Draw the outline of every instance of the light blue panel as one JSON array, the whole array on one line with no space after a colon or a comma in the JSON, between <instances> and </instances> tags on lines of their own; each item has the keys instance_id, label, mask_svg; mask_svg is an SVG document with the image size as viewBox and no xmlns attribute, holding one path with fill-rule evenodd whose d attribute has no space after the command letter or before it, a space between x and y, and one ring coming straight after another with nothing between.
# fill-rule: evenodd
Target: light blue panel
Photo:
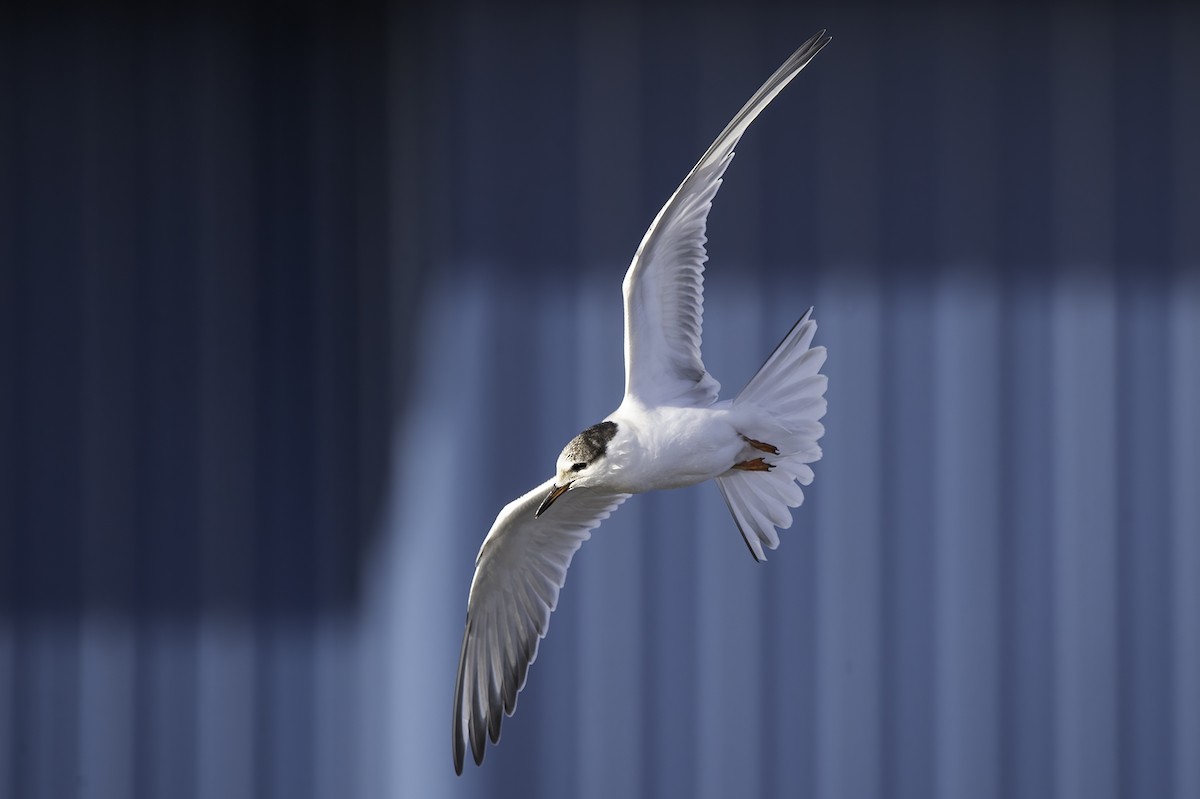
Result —
<instances>
[{"instance_id":1,"label":"light blue panel","mask_svg":"<svg viewBox=\"0 0 1200 799\"><path fill-rule=\"evenodd\" d=\"M19 668L24 670L15 687L18 694L18 706L25 710L17 712L15 741L18 762L14 763L14 773L24 774L23 784L18 782L17 794L30 799L53 799L73 793L80 777L80 764L77 759L78 743L74 733L78 728L79 700L79 637L72 625L49 619L18 638Z\"/></svg>"},{"instance_id":2,"label":"light blue panel","mask_svg":"<svg viewBox=\"0 0 1200 799\"><path fill-rule=\"evenodd\" d=\"M995 797L999 795L999 565L1001 441L999 422L1000 319L998 294L991 280L963 276L944 279L935 291L935 383L933 387L935 471L931 478L939 488L936 497L936 671L937 789L940 797Z\"/></svg>"},{"instance_id":3,"label":"light blue panel","mask_svg":"<svg viewBox=\"0 0 1200 799\"><path fill-rule=\"evenodd\" d=\"M125 620L101 613L85 616L81 625L80 648L80 684L78 738L80 757L80 794L85 797L134 796L135 776L139 761L135 748L136 673L137 654L132 626Z\"/></svg>"},{"instance_id":4,"label":"light blue panel","mask_svg":"<svg viewBox=\"0 0 1200 799\"><path fill-rule=\"evenodd\" d=\"M292 620L276 621L260 638L262 656L259 661L257 697L259 704L259 719L265 744L261 751L259 792L304 799L313 796L313 767L315 756L312 729L314 721L312 702L313 688L313 623L310 619Z\"/></svg>"},{"instance_id":5,"label":"light blue panel","mask_svg":"<svg viewBox=\"0 0 1200 799\"><path fill-rule=\"evenodd\" d=\"M356 770L351 767L362 739L359 708L353 692L358 671L360 631L356 621L330 614L317 629L314 656L313 724L311 732L314 748L313 796L318 797L352 797L362 795Z\"/></svg>"},{"instance_id":6,"label":"light blue panel","mask_svg":"<svg viewBox=\"0 0 1200 799\"><path fill-rule=\"evenodd\" d=\"M1173 656L1170 668L1172 679L1173 790L1178 799L1200 795L1200 681L1200 547L1200 492L1196 489L1200 474L1200 268L1193 264L1185 275L1176 281L1168 307L1170 316L1170 426L1172 441L1170 463L1173 480L1170 488L1171 504L1172 568L1168 578L1171 582Z\"/></svg>"},{"instance_id":7,"label":"light blue panel","mask_svg":"<svg viewBox=\"0 0 1200 799\"><path fill-rule=\"evenodd\" d=\"M643 594L648 603L643 607L644 663L643 709L642 717L644 753L641 795L694 795L698 790L699 720L705 700L697 689L704 654L696 643L705 622L698 608L700 593L705 590L699 566L701 533L697 521L710 505L703 486L677 491L674 496L651 494L634 498L638 526L627 533L641 539L634 544L640 551Z\"/></svg>"},{"instance_id":8,"label":"light blue panel","mask_svg":"<svg viewBox=\"0 0 1200 799\"><path fill-rule=\"evenodd\" d=\"M1052 291L1053 409L1053 459L1055 550L1056 794L1064 799L1109 799L1116 796L1121 759L1118 747L1117 668L1118 635L1117 550L1118 543L1116 362L1117 306L1112 276L1114 193L1112 112L1112 18L1104 15L1087 16L1062 9L1055 17L1055 78L1054 181L1058 275Z\"/></svg>"},{"instance_id":9,"label":"light blue panel","mask_svg":"<svg viewBox=\"0 0 1200 799\"><path fill-rule=\"evenodd\" d=\"M571 597L562 602L577 603L579 610L576 634L577 659L574 670L566 675L577 698L577 717L573 719L565 713L552 713L546 720L545 736L562 736L575 742L577 763L575 795L582 797L637 796L644 760L643 704L648 698L648 681L644 666L644 649L653 643L644 634L643 620L655 598L646 595L641 577L647 544L645 537L659 533L642 524L645 498L635 496L596 530L577 556L582 561L569 577ZM544 668L558 671L570 667L570 663L558 659Z\"/></svg>"},{"instance_id":10,"label":"light blue panel","mask_svg":"<svg viewBox=\"0 0 1200 799\"><path fill-rule=\"evenodd\" d=\"M259 794L258 767L263 760L260 750L263 744L256 732L258 701L256 675L258 650L253 628L247 621L217 617L203 619L197 629L196 656L196 794L199 799L250 799Z\"/></svg>"},{"instance_id":11,"label":"light blue panel","mask_svg":"<svg viewBox=\"0 0 1200 799\"><path fill-rule=\"evenodd\" d=\"M475 556L502 502L490 494L496 487L472 475L481 462L475 457L490 420L480 416L491 390L486 380L487 339L495 330L495 308L488 302L490 285L471 280L444 280L432 285L419 328L425 343L415 367L417 376L405 415L398 423L388 505L382 514L378 549L366 553L368 573L358 694L362 753L357 781L363 796L484 796L495 779L494 770L507 753L490 746L485 770L468 761L462 779L455 776L451 758L453 689ZM504 746L512 743L514 720L507 719L504 729ZM524 693L517 713L526 711Z\"/></svg>"},{"instance_id":12,"label":"light blue panel","mask_svg":"<svg viewBox=\"0 0 1200 799\"><path fill-rule=\"evenodd\" d=\"M821 286L818 318L820 340L831 354L824 371L829 376L828 403L822 460L814 466L817 476L810 493L818 495L816 526L818 536L815 567L817 612L816 631L817 795L823 797L876 797L883 791L882 752L881 576L883 567L881 535L903 535L902 525L886 526L882 514L883 472L880 465L878 444L884 416L881 376L882 298L870 285L835 281Z\"/></svg>"},{"instance_id":13,"label":"light blue panel","mask_svg":"<svg viewBox=\"0 0 1200 799\"><path fill-rule=\"evenodd\" d=\"M679 743L683 730L671 723L669 697L659 691L659 673L649 666L671 633L658 629L663 613L660 586L648 573L669 581L669 565L655 556L669 531L651 524L652 498L635 495L598 528L576 556L561 604L556 655L570 654L574 661L561 660L545 676L562 696L544 713L545 755L555 780L542 780L543 795L638 796L657 759ZM578 262L563 270L562 294L537 298L572 337L563 355L548 364L555 379L571 385L573 397L555 416L566 423L565 434L541 441L537 455L547 476L567 439L614 410L622 398L623 370L621 281L651 216L640 209L642 166L638 127L643 75L642 50L627 45L637 41L638 20L635 8L596 5L579 8L575 30L579 46L578 105ZM612 59L614 45L621 50L621 57Z\"/></svg>"},{"instance_id":14,"label":"light blue panel","mask_svg":"<svg viewBox=\"0 0 1200 799\"><path fill-rule=\"evenodd\" d=\"M643 705L648 699L645 649L653 644L645 632L644 621L654 600L655 584L645 585L641 578L650 536L679 532L653 529L644 523L647 497L636 494L595 530L592 539L581 548L568 580L571 597L563 602L578 603L576 650L578 658L573 678L579 713L574 729L546 729L548 737L570 736L576 739L578 764L574 794L581 797L635 796L639 791L646 747L642 721ZM609 275L602 269L592 271L595 278L582 280L576 296L540 296L538 302L549 305L551 317L561 320L563 334L574 334L574 345L562 359L543 359L555 376L539 389L552 394L560 379L572 382L578 394L573 409L566 402L555 415L573 425L568 437L596 423L619 404L624 384L621 353L622 317L619 286L624 267L615 264ZM538 453L546 476L552 475L557 456L569 437L540 447ZM547 722L560 726L566 719L558 716Z\"/></svg>"},{"instance_id":15,"label":"light blue panel","mask_svg":"<svg viewBox=\"0 0 1200 799\"><path fill-rule=\"evenodd\" d=\"M1031 286L1019 283L1006 293L1002 321L1001 449L1003 454L1001 481L1001 562L997 567L1003 574L1001 615L1004 629L1001 667L1002 715L1001 739L1003 766L1000 777L1003 796L1052 796L1055 777L1055 665L1054 559L1055 541L1053 512L1054 496L1052 441L1057 422L1050 413L1054 391L1051 298L1046 287L1048 276Z\"/></svg>"},{"instance_id":16,"label":"light blue panel","mask_svg":"<svg viewBox=\"0 0 1200 799\"><path fill-rule=\"evenodd\" d=\"M763 770L760 796L807 796L815 794L819 734L817 672L818 557L822 534L821 519L827 479L824 460L814 464L814 482L805 489L805 502L792 512L793 526L779 532L781 544L754 579L762 581L762 610L758 622L763 628L762 660L756 671L761 687L759 698L763 741L758 763ZM762 350L739 370L729 369L722 372L731 391L738 391L811 304L818 327L813 344L837 347L828 330L823 289L812 265L812 256L799 252L789 255L786 262L768 270L787 277L760 290L756 322ZM730 567L741 567L740 558L732 558ZM721 513L729 513L714 492ZM734 532L735 542L740 546L740 537Z\"/></svg>"},{"instance_id":17,"label":"light blue panel","mask_svg":"<svg viewBox=\"0 0 1200 799\"><path fill-rule=\"evenodd\" d=\"M1169 428L1170 316L1160 289L1124 280L1120 294L1117 349L1117 425L1113 431L1118 448L1118 538L1117 545L1118 647L1115 664L1118 678L1118 745L1121 756L1118 791L1123 796L1166 796L1170 794L1171 742L1170 597L1171 527L1169 453L1173 436Z\"/></svg>"},{"instance_id":18,"label":"light blue panel","mask_svg":"<svg viewBox=\"0 0 1200 799\"><path fill-rule=\"evenodd\" d=\"M1069 799L1114 797L1118 765L1116 699L1117 603L1116 568L1117 523L1115 442L1116 408L1112 388L1115 380L1116 308L1109 284L1093 279L1062 280L1056 290L1052 347L1054 351L1054 436L1053 447L1055 496L1056 714L1058 772L1056 794Z\"/></svg>"},{"instance_id":19,"label":"light blue panel","mask_svg":"<svg viewBox=\"0 0 1200 799\"><path fill-rule=\"evenodd\" d=\"M697 796L717 798L738 794L760 795L763 777L761 770L764 727L760 702L764 651L764 639L774 632L762 628L765 570L780 566L771 562L780 558L767 549L767 564L755 563L715 486L704 484L668 493L659 502L667 521L674 517L673 509L691 505L695 513L695 530L662 530L684 546L694 546L697 554L694 609L697 632L695 658L697 665L696 705L697 745L696 762ZM762 299L743 285L710 301L707 313L705 340L706 364L720 381L725 378L716 363L761 364L773 347L752 331ZM724 379L721 399L732 399L742 387L733 379ZM723 273L744 273L736 261L728 258L719 266ZM768 712L787 715L790 709L773 705ZM782 531L781 547L787 546L788 531Z\"/></svg>"},{"instance_id":20,"label":"light blue panel","mask_svg":"<svg viewBox=\"0 0 1200 799\"><path fill-rule=\"evenodd\" d=\"M543 475L550 476L557 456L569 438L617 408L623 392L622 303L620 284L650 217L643 218L636 203L616 199L638 197L640 166L636 120L642 78L640 52L631 48L614 61L608 48L638 26L632 9L596 6L581 9L576 22L580 49L578 95L591 101L578 104L578 263L565 268L557 294L540 293L534 301L557 329L544 329L541 348L547 374L537 393L555 399L556 436L539 436L536 455ZM654 675L645 667L658 640L651 631L657 608L657 585L643 581L645 570L656 568L651 552L662 532L647 524L647 497L634 496L601 525L576 556L560 605L564 618L556 618L556 655L564 655L545 676L558 698L542 712L546 770L554 779L541 781L545 795L637 796L664 734L675 735L671 727L646 724L647 704L654 702Z\"/></svg>"},{"instance_id":21,"label":"light blue panel","mask_svg":"<svg viewBox=\"0 0 1200 799\"><path fill-rule=\"evenodd\" d=\"M1001 379L1004 334L1013 325L1001 323L1001 288L994 276L999 227L998 137L1005 135L996 98L999 66L997 18L987 10L964 7L938 17L937 120L937 227L939 268L928 289L933 298L933 345L929 354L934 366L930 395L934 534L933 539L935 631L932 641L934 684L934 777L937 796L992 798L1003 796L1000 738L1001 678L1001 479L1005 466Z\"/></svg>"},{"instance_id":22,"label":"light blue panel","mask_svg":"<svg viewBox=\"0 0 1200 799\"><path fill-rule=\"evenodd\" d=\"M1162 302L1169 317L1169 428L1172 445L1169 453L1171 549L1172 650L1170 668L1172 683L1173 786L1176 799L1200 795L1200 664L1200 489L1200 337L1200 201L1200 105L1195 102L1200 64L1200 10L1186 3L1174 6L1171 33L1174 137L1172 157L1174 210L1172 252L1176 273Z\"/></svg>"},{"instance_id":23,"label":"light blue panel","mask_svg":"<svg viewBox=\"0 0 1200 799\"><path fill-rule=\"evenodd\" d=\"M842 70L821 70L818 63L799 77L814 82L813 125L817 128L816 177L816 246L805 250L820 289L814 314L819 326L817 340L828 348L829 358L823 372L829 377L822 460L814 466L815 481L808 495L814 512L816 540L808 573L814 581L815 621L812 641L814 676L814 774L810 778L816 797L866 799L896 788L885 771L887 679L883 631L888 600L884 596L885 536L902 537L901 526L883 515L888 469L879 443L888 425L884 346L894 332L889 326L879 264L882 213L878 194L868 188L879 183L883 167L878 133L883 115L880 76L882 57L877 39L872 47L850 44ZM870 31L880 21L859 9L848 12L845 23ZM843 36L828 47L845 46Z\"/></svg>"}]
</instances>

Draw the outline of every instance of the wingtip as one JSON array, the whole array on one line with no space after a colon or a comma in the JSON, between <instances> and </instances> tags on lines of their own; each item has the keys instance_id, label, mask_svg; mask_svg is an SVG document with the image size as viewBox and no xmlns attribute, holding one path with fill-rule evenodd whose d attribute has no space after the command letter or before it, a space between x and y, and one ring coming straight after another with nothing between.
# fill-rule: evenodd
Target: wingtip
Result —
<instances>
[{"instance_id":1,"label":"wingtip","mask_svg":"<svg viewBox=\"0 0 1200 799\"><path fill-rule=\"evenodd\" d=\"M827 34L827 28L822 28L815 34L808 39L803 47L814 47L819 49L827 44L832 40L832 36Z\"/></svg>"},{"instance_id":2,"label":"wingtip","mask_svg":"<svg viewBox=\"0 0 1200 799\"><path fill-rule=\"evenodd\" d=\"M460 664L459 674L457 682L454 706L454 721L452 727L453 742L452 746L453 758L456 775L462 776L465 757L465 749L461 710L462 692L462 668Z\"/></svg>"},{"instance_id":3,"label":"wingtip","mask_svg":"<svg viewBox=\"0 0 1200 799\"><path fill-rule=\"evenodd\" d=\"M483 727L483 723L480 719L477 723L473 723L470 729L470 742L472 754L476 765L481 767L486 751L486 731Z\"/></svg>"},{"instance_id":4,"label":"wingtip","mask_svg":"<svg viewBox=\"0 0 1200 799\"><path fill-rule=\"evenodd\" d=\"M464 718L463 710L464 680L467 646L471 631L470 616L464 626L464 634L457 675L456 679L453 728L453 756L456 775L461 776L463 772L465 761L466 739L470 736L472 748L476 763L480 764L482 760L482 754L477 751L475 745L473 725L469 719Z\"/></svg>"}]
</instances>

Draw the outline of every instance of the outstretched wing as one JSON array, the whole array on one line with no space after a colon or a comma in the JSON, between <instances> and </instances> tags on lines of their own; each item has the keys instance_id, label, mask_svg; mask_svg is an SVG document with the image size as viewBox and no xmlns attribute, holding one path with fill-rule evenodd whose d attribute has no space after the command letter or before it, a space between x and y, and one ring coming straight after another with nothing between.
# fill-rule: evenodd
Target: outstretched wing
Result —
<instances>
[{"instance_id":1,"label":"outstretched wing","mask_svg":"<svg viewBox=\"0 0 1200 799\"><path fill-rule=\"evenodd\" d=\"M544 636L573 555L592 530L629 496L584 488L568 490L541 517L535 517L536 508L555 484L551 479L503 508L481 546L470 592L455 692L453 728L453 750L456 773L461 774L468 742L476 763L481 764L485 753L485 733L495 744L499 739L502 714L513 715L518 693L524 686L528 667L536 657L539 641Z\"/></svg>"},{"instance_id":2,"label":"outstretched wing","mask_svg":"<svg viewBox=\"0 0 1200 799\"><path fill-rule=\"evenodd\" d=\"M695 406L708 406L718 398L719 383L705 371L700 352L703 304L703 270L706 257L706 218L741 135L771 101L831 39L822 31L807 41L775 72L736 115L658 213L641 242L623 282L625 318L624 336L626 379L625 394L648 405L680 402Z\"/></svg>"}]
</instances>

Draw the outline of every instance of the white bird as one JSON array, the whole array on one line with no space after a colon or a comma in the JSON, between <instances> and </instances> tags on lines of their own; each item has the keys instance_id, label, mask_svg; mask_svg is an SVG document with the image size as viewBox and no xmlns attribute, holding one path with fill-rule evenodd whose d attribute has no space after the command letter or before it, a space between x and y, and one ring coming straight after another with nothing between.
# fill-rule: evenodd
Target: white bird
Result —
<instances>
[{"instance_id":1,"label":"white bird","mask_svg":"<svg viewBox=\"0 0 1200 799\"><path fill-rule=\"evenodd\" d=\"M503 714L511 715L556 603L572 557L591 531L631 494L687 486L714 478L754 559L765 560L763 546L773 549L780 543L776 528L787 529L814 474L809 464L821 458L826 379L819 371L825 360L825 348L810 346L817 326L808 309L735 400L718 402L719 383L705 370L700 353L706 218L741 135L771 101L831 39L822 30L797 49L738 112L659 212L643 238L623 281L625 394L617 410L570 441L557 459L555 476L503 508L480 547L470 593L454 698L453 753L456 772L461 774L468 743L477 764L483 763L487 736L497 743Z\"/></svg>"}]
</instances>

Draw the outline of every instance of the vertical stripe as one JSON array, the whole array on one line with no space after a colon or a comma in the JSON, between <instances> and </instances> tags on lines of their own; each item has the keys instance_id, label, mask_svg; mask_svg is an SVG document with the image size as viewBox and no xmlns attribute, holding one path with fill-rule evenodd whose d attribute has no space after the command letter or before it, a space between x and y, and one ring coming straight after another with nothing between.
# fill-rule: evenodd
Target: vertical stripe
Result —
<instances>
[{"instance_id":1,"label":"vertical stripe","mask_svg":"<svg viewBox=\"0 0 1200 799\"><path fill-rule=\"evenodd\" d=\"M744 791L749 795L761 794L762 778L759 755L764 745L760 702L763 637L773 633L762 626L765 570L778 567L782 556L767 551L768 563L754 562L715 486L702 485L645 498L653 501L665 520L688 519L684 504L695 509L694 529L666 523L661 533L675 537L678 546L695 546L697 553L694 611L698 628L694 658L697 662L696 706L697 744L701 757L697 764L697 796L722 797ZM723 352L729 361L761 363L770 352L759 337L740 333L762 304L757 296L745 291L726 292L720 303L713 303L707 323L710 356ZM789 714L791 709L775 705L771 712ZM729 387L724 396L736 397L737 387ZM722 267L735 267L727 258Z\"/></svg>"},{"instance_id":2,"label":"vertical stripe","mask_svg":"<svg viewBox=\"0 0 1200 799\"><path fill-rule=\"evenodd\" d=\"M17 715L18 711L17 692L23 688L18 682L16 636L13 623L6 617L0 617L0 789L9 795L16 795L16 777L18 749ZM86 766L86 760L81 758L81 768Z\"/></svg>"},{"instance_id":3,"label":"vertical stripe","mask_svg":"<svg viewBox=\"0 0 1200 799\"><path fill-rule=\"evenodd\" d=\"M568 589L580 612L574 621L578 656L574 690L578 700L575 796L602 797L637 794L644 732L640 721L641 704L648 699L644 692L642 621L652 599L643 595L640 564L646 555L644 538L649 532L635 523L645 513L647 496L635 496L599 527L579 554L582 569L568 579ZM566 440L613 409L621 379L617 349L620 314L616 302L587 302L585 293L584 302L570 305L569 314L576 316L574 356L550 359L548 368L564 370L552 383L573 379L579 391L576 407L590 411L586 416L570 414L578 420L565 439L542 449L540 474L549 475ZM557 300L546 293L540 296L540 302L562 303L566 292L560 292ZM560 391L545 383L541 388L552 396ZM567 314L553 313L568 327ZM557 727L564 719L557 716L549 722ZM659 533L678 535L681 531L663 529ZM584 286L598 289L597 283L583 282ZM603 282L611 288L612 278Z\"/></svg>"},{"instance_id":4,"label":"vertical stripe","mask_svg":"<svg viewBox=\"0 0 1200 799\"><path fill-rule=\"evenodd\" d=\"M881 121L888 120L891 131L877 140L880 162L877 189L891 201L879 203L879 253L882 294L879 366L883 421L876 443L882 465L883 615L881 623L888 668L884 670L886 749L884 791L933 796L936 790L937 691L943 675L937 671L937 594L936 484L929 478L936 466L931 431L934 425L935 334L930 268L937 258L936 233L937 150L927 145L935 118L936 64L932 48L912 47L912 40L925 35L928 18L896 9L883 19L889 30L880 36L880 67L893 76L881 89Z\"/></svg>"},{"instance_id":5,"label":"vertical stripe","mask_svg":"<svg viewBox=\"0 0 1200 799\"><path fill-rule=\"evenodd\" d=\"M882 796L888 788L885 712L887 670L878 666L889 655L883 635L886 604L881 582L888 535L883 509L886 473L878 443L884 433L883 366L883 296L878 286L879 208L869 188L877 182L882 168L878 155L878 29L863 25L862 37L842 69L820 71L815 105L838 112L818 115L819 240L814 259L822 271L817 315L821 343L829 348L826 435L821 442L825 455L813 468L818 475L810 493L819 496L813 521L817 535L815 572L816 744L814 780L818 796L861 797Z\"/></svg>"},{"instance_id":6,"label":"vertical stripe","mask_svg":"<svg viewBox=\"0 0 1200 799\"><path fill-rule=\"evenodd\" d=\"M997 91L998 157L997 235L998 279L1002 295L1000 439L1000 570L1002 574L1001 753L1000 796L1053 796L1056 756L1055 707L1055 531L1053 513L1055 486L1051 444L1056 421L1050 412L1055 391L1052 336L1053 235L1057 219L1053 206L1054 154L1046 144L1052 140L1054 99L1051 75L1055 51L1053 27L1042 24L1041 13L1032 9L1004 16L996 34L999 42L1023 41L1022 48L1001 47L1003 65Z\"/></svg>"},{"instance_id":7,"label":"vertical stripe","mask_svg":"<svg viewBox=\"0 0 1200 799\"><path fill-rule=\"evenodd\" d=\"M22 534L19 510L18 487L21 465L18 455L18 392L0 389L0 793L15 795L17 692L16 648L18 607L14 591L16 570L20 567L18 539ZM0 269L0 386L16 386L18 379L19 348L18 273L24 266L18 258L16 222L19 204L15 178L18 156L13 124L1 124L0 129L0 264L9 265ZM15 26L0 25L0 119L17 120L15 49Z\"/></svg>"},{"instance_id":8,"label":"vertical stripe","mask_svg":"<svg viewBox=\"0 0 1200 799\"><path fill-rule=\"evenodd\" d=\"M1100 276L1062 276L1055 290L1053 337L1055 374L1054 419L1056 564L1058 737L1059 758L1058 790L1063 797L1110 797L1116 779L1115 654L1115 582L1116 568L1115 445L1112 434L1117 422L1112 386L1115 380L1116 309L1110 279Z\"/></svg>"},{"instance_id":9,"label":"vertical stripe","mask_svg":"<svg viewBox=\"0 0 1200 799\"><path fill-rule=\"evenodd\" d=\"M863 286L848 287L842 282L821 286L821 336L832 354L825 373L829 376L827 434L821 443L826 454L814 468L820 476L809 493L821 495L816 514L816 631L817 795L826 796L865 797L881 795L884 788L881 759L884 750L880 726L886 671L880 671L881 645L880 634L884 600L879 577L883 568L880 536L897 533L883 527L881 471L876 437L881 433L880 390L880 296Z\"/></svg>"},{"instance_id":10,"label":"vertical stripe","mask_svg":"<svg viewBox=\"0 0 1200 799\"><path fill-rule=\"evenodd\" d=\"M257 769L263 759L262 742L255 734L258 728L256 687L254 679L258 649L253 626L244 620L236 620L214 613L202 620L197 632L195 686L197 709L196 734L196 795L201 799L248 799L256 795Z\"/></svg>"},{"instance_id":11,"label":"vertical stripe","mask_svg":"<svg viewBox=\"0 0 1200 799\"><path fill-rule=\"evenodd\" d=\"M1115 797L1121 754L1117 748L1116 595L1117 556L1116 412L1115 401L1117 308L1112 277L1113 155L1111 134L1112 50L1111 14L1058 11L1054 23L1056 34L1055 211L1059 221L1055 249L1061 268L1053 290L1054 440L1056 607L1056 747L1058 756L1056 794L1066 799Z\"/></svg>"},{"instance_id":12,"label":"vertical stripe","mask_svg":"<svg viewBox=\"0 0 1200 799\"><path fill-rule=\"evenodd\" d=\"M1171 31L1172 136L1171 159L1173 183L1169 190L1173 206L1171 253L1175 270L1162 303L1167 319L1167 392L1169 453L1165 454L1171 479L1167 491L1169 499L1170 557L1170 699L1169 720L1173 745L1171 785L1174 797L1200 796L1200 683L1194 675L1200 674L1200 579L1200 491L1196 490L1200 467L1200 348L1200 227L1195 223L1200 216L1200 109L1195 102L1196 75L1200 73L1200 13L1190 4L1177 3L1172 6Z\"/></svg>"},{"instance_id":13,"label":"vertical stripe","mask_svg":"<svg viewBox=\"0 0 1200 799\"><path fill-rule=\"evenodd\" d=\"M998 796L998 757L999 615L998 560L999 475L998 392L999 308L994 285L984 278L943 279L936 300L934 420L936 504L937 714L937 789L940 796Z\"/></svg>"},{"instance_id":14,"label":"vertical stripe","mask_svg":"<svg viewBox=\"0 0 1200 799\"><path fill-rule=\"evenodd\" d=\"M88 267L85 277L83 435L81 445L85 465L82 592L85 598L80 634L80 696L78 736L82 793L90 797L134 796L138 758L135 746L137 658L135 626L129 617L136 601L133 595L137 523L140 502L134 442L142 422L135 410L137 389L136 326L131 314L123 312L137 297L136 243L138 211L130 184L135 136L132 123L134 62L128 37L111 25L89 27L81 47L92 68L84 70L84 120L80 132L85 161L80 180L87 199L83 224Z\"/></svg>"},{"instance_id":15,"label":"vertical stripe","mask_svg":"<svg viewBox=\"0 0 1200 799\"><path fill-rule=\"evenodd\" d=\"M369 568L364 593L367 612L358 686L365 760L359 785L363 795L422 795L434 785L455 786L450 746L454 679L474 558L501 502L464 502L461 453L473 451L478 441L486 439L491 420L477 399L487 395L486 339L497 328L490 284L466 282L446 285L429 297L419 328L428 332L429 346L421 353L407 410L395 434L396 466L392 473L388 506L381 512L379 548L368 553ZM519 724L531 729L527 694L521 693L517 718L504 720L503 739L506 749L520 737ZM483 795L492 772L468 765L459 790L468 795ZM489 770L503 760L489 743ZM543 669L541 657L530 670L531 680Z\"/></svg>"},{"instance_id":16,"label":"vertical stripe","mask_svg":"<svg viewBox=\"0 0 1200 799\"><path fill-rule=\"evenodd\" d=\"M257 535L258 483L254 468L257 451L256 403L260 401L254 340L258 318L255 247L257 233L253 212L258 186L254 176L251 88L248 84L250 41L240 26L211 24L198 56L197 123L200 131L198 224L200 228L199 343L199 552L201 616L196 627L196 795L201 799L248 799L256 794L259 765L265 761L262 742L255 734L259 724L255 675L260 651L256 626L244 610L252 606L257 592L255 570L260 558L268 556Z\"/></svg>"},{"instance_id":17,"label":"vertical stripe","mask_svg":"<svg viewBox=\"0 0 1200 799\"><path fill-rule=\"evenodd\" d=\"M1200 791L1200 766L1194 754L1200 750L1200 685L1194 677L1200 672L1200 582L1195 578L1200 572L1200 496L1195 489L1195 478L1200 472L1200 418L1195 411L1200 405L1200 360L1196 355L1200 334L1200 281L1196 275L1200 260L1193 260L1189 275L1176 281L1170 306L1171 338L1169 350L1171 381L1169 403L1172 440L1170 466L1174 478L1171 483L1170 526L1172 539L1171 602L1172 651L1170 665L1172 701L1170 711L1173 742L1173 787L1175 797L1188 797Z\"/></svg>"},{"instance_id":18,"label":"vertical stripe","mask_svg":"<svg viewBox=\"0 0 1200 799\"><path fill-rule=\"evenodd\" d=\"M550 475L559 452L569 438L615 409L623 382L620 283L623 267L637 246L634 204L613 204L611 199L638 186L636 121L640 63L632 46L639 43L638 21L631 8L582 6L572 29L579 44L576 98L564 116L574 110L577 138L574 154L579 182L578 243L571 268L579 276L565 280L556 275L557 295L541 294L538 301L550 303L554 324L543 332L540 350L553 377L540 387L551 405L571 398L568 428L542 451L540 474ZM564 722L580 731L572 751L559 754L570 767L555 775L559 785L545 785L548 796L568 792L580 797L635 796L641 787L641 775L662 742L678 735L673 725L643 725L643 704L653 702L654 677L643 669L653 639L645 636L645 625L654 614L655 598L641 576L652 545L642 529L648 508L644 497L637 496L620 508L581 549L566 588L574 596L561 602L574 610L569 618L556 621L559 631L569 624L568 638L576 657L572 703L545 718L548 738L559 738ZM570 335L571 345L563 349L552 342L561 335ZM615 60L605 46L632 54ZM562 746L550 743L552 753Z\"/></svg>"},{"instance_id":19,"label":"vertical stripe","mask_svg":"<svg viewBox=\"0 0 1200 799\"><path fill-rule=\"evenodd\" d=\"M135 734L133 709L136 696L136 648L132 627L127 621L113 614L91 613L84 621L80 635L80 700L77 736L80 750L80 777L83 795L89 797L134 796L134 773L139 761L134 748Z\"/></svg>"},{"instance_id":20,"label":"vertical stripe","mask_svg":"<svg viewBox=\"0 0 1200 799\"><path fill-rule=\"evenodd\" d=\"M78 743L73 733L78 727L80 643L76 626L56 620L28 626L18 641L17 689L18 693L14 760L18 781L13 795L35 799L50 799L71 794L79 780Z\"/></svg>"},{"instance_id":21,"label":"vertical stripe","mask_svg":"<svg viewBox=\"0 0 1200 799\"><path fill-rule=\"evenodd\" d=\"M941 797L996 797L1000 795L999 732L1000 641L999 522L1001 500L998 491L1002 470L1000 384L1001 332L999 288L992 276L997 217L995 52L987 38L995 23L982 11L946 15L939 30L943 60L939 66L939 199L937 215L940 258L944 272L933 288L934 345L929 355L934 365L931 399L934 472L929 476L935 486L934 520L936 632L933 657L936 676L936 790Z\"/></svg>"}]
</instances>

